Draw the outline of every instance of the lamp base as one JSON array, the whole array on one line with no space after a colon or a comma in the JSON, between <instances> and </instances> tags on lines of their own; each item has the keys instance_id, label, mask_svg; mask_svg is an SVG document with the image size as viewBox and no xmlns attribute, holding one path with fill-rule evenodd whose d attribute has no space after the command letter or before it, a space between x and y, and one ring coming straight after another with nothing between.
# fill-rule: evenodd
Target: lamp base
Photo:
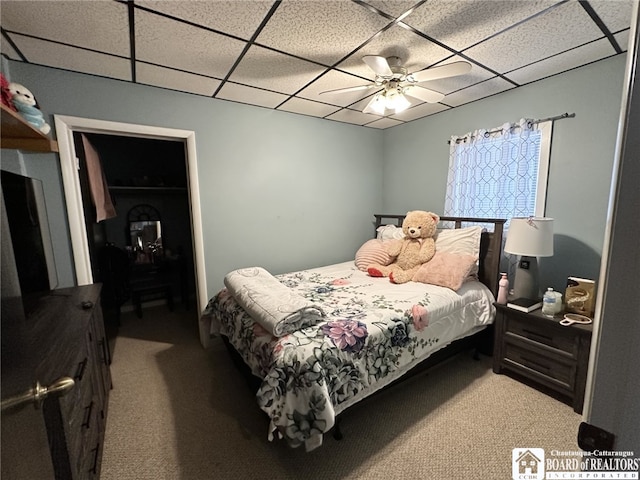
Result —
<instances>
[{"instance_id":1,"label":"lamp base","mask_svg":"<svg viewBox=\"0 0 640 480\"><path fill-rule=\"evenodd\" d=\"M514 283L513 294L514 298L523 298L536 299L540 298L538 278L538 263L536 257L525 256L521 256L516 271Z\"/></svg>"}]
</instances>

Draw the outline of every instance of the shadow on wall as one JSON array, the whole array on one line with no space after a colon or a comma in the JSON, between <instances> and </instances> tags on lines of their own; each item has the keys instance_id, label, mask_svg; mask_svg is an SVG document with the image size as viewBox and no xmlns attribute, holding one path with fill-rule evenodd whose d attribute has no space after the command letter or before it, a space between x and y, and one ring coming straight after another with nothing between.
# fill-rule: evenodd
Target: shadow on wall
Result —
<instances>
[{"instance_id":1,"label":"shadow on wall","mask_svg":"<svg viewBox=\"0 0 640 480\"><path fill-rule=\"evenodd\" d=\"M597 283L599 275L601 260L601 254L597 252L592 248L576 238L565 235L554 234L554 255L551 257L539 258L540 280L540 287L544 290L549 286L564 294L568 275L595 280Z\"/></svg>"}]
</instances>

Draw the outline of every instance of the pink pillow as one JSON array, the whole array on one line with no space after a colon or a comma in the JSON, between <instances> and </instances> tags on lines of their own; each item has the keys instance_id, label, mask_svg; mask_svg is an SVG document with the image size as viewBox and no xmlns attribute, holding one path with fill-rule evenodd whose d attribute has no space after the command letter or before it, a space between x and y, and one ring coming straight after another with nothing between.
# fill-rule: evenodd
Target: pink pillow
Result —
<instances>
[{"instance_id":1,"label":"pink pillow","mask_svg":"<svg viewBox=\"0 0 640 480\"><path fill-rule=\"evenodd\" d=\"M423 264L413 277L413 281L446 287L451 289L457 291L467 279L473 271L476 266L477 257L470 255L457 254L437 251L432 259L428 262Z\"/></svg>"},{"instance_id":2,"label":"pink pillow","mask_svg":"<svg viewBox=\"0 0 640 480\"><path fill-rule=\"evenodd\" d=\"M364 243L355 254L355 264L358 269L366 273L368 265L375 264L388 265L391 263L392 259L383 247L383 241L379 239L371 239Z\"/></svg>"}]
</instances>

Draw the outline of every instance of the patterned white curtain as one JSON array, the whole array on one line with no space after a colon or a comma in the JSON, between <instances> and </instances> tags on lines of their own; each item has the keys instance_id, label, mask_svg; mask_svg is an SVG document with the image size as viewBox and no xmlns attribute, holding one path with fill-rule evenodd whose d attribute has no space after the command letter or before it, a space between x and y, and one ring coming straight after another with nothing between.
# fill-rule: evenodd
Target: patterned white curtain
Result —
<instances>
[{"instance_id":1,"label":"patterned white curtain","mask_svg":"<svg viewBox=\"0 0 640 480\"><path fill-rule=\"evenodd\" d=\"M535 211L539 164L540 160L541 131L537 128L538 124L530 119L522 119L517 123L512 124L506 123L500 127L489 130L481 129L462 136L452 136L450 142L450 156L444 215L457 216L495 218L508 218L534 215Z\"/></svg>"}]
</instances>

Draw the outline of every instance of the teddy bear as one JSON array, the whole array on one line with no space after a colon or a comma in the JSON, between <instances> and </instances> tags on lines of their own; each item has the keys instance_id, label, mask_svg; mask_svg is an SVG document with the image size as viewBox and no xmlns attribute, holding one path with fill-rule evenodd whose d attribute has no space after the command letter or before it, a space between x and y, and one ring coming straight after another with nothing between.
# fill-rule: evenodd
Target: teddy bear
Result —
<instances>
[{"instance_id":1,"label":"teddy bear","mask_svg":"<svg viewBox=\"0 0 640 480\"><path fill-rule=\"evenodd\" d=\"M401 240L392 240L384 243L384 247L387 252L394 259L390 265L372 264L367 267L367 273L373 277L388 277L392 283L401 284L410 281L421 265L431 260L435 253L435 235L440 217L432 212L420 211L409 211L403 220L402 227L405 237Z\"/></svg>"},{"instance_id":2,"label":"teddy bear","mask_svg":"<svg viewBox=\"0 0 640 480\"><path fill-rule=\"evenodd\" d=\"M31 91L19 83L11 82L9 85L9 90L13 104L24 119L30 124L41 131L45 135L50 132L50 125L45 122L43 113L41 112Z\"/></svg>"}]
</instances>

